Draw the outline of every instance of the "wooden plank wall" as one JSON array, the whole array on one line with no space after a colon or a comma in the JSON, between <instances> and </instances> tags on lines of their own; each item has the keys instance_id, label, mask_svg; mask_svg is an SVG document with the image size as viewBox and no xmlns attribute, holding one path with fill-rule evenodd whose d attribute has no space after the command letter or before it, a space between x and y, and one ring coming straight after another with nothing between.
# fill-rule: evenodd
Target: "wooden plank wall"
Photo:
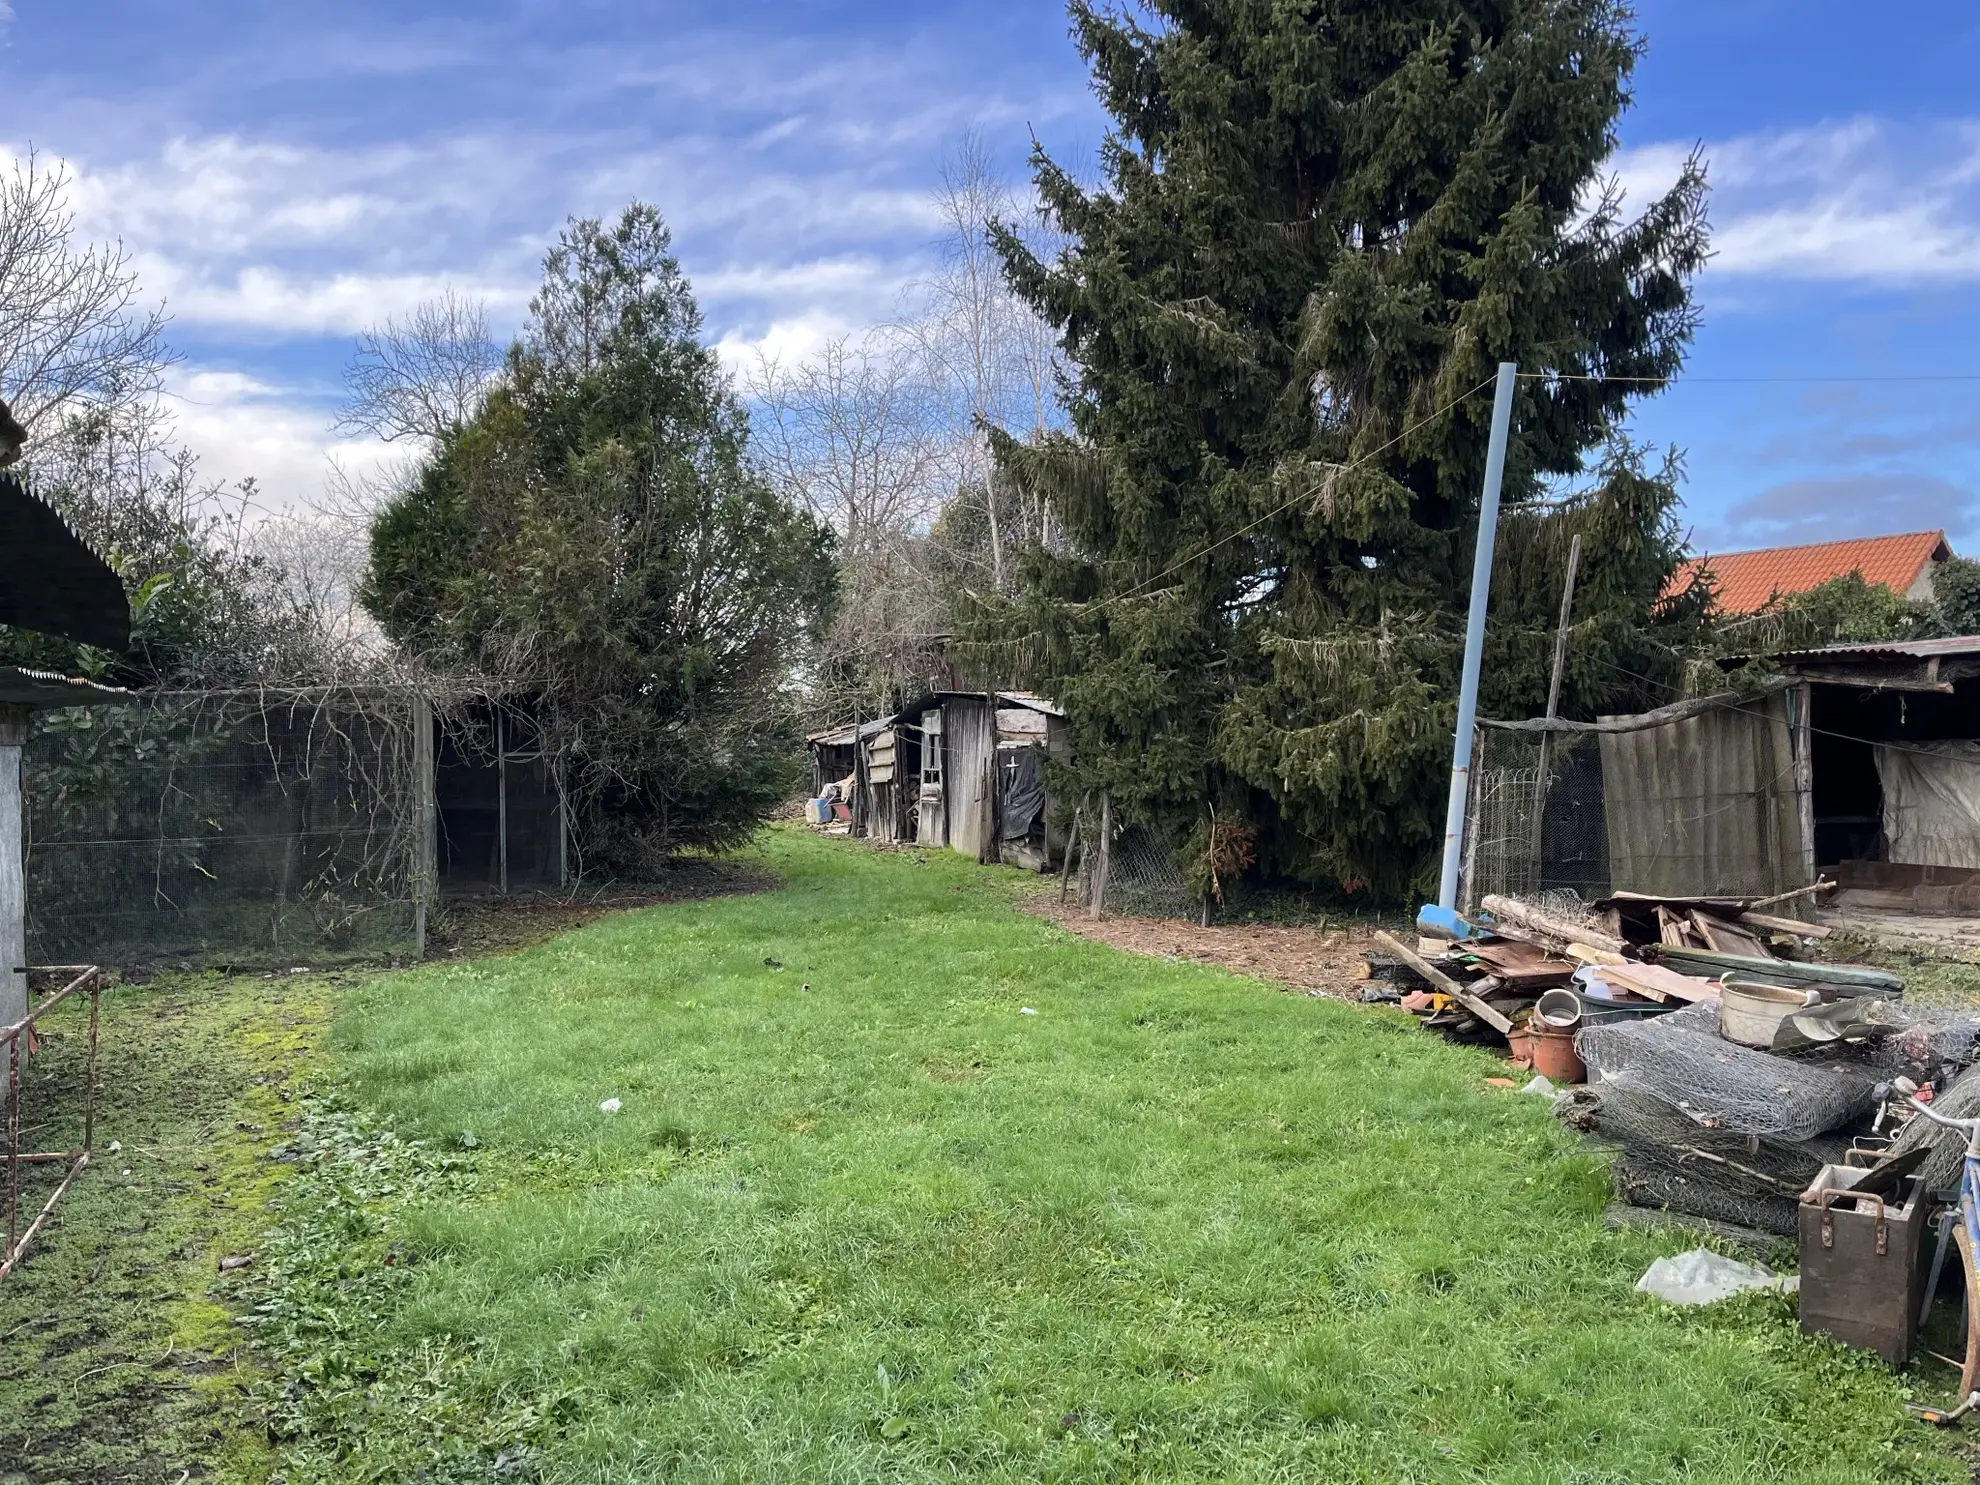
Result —
<instances>
[{"instance_id":1,"label":"wooden plank wall","mask_svg":"<svg viewBox=\"0 0 1980 1485\"><path fill-rule=\"evenodd\" d=\"M975 859L985 848L990 823L989 772L995 745L994 719L987 699L952 697L944 701L944 740L945 800L948 842L952 850Z\"/></svg>"}]
</instances>

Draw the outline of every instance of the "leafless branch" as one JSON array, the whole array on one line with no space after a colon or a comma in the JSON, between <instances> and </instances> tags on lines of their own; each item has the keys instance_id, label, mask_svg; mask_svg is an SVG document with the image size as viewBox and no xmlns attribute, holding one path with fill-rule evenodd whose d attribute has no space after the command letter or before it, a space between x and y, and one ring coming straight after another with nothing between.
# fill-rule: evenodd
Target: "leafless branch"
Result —
<instances>
[{"instance_id":1,"label":"leafless branch","mask_svg":"<svg viewBox=\"0 0 1980 1485\"><path fill-rule=\"evenodd\" d=\"M50 420L82 404L123 407L155 396L173 357L163 344L164 311L140 307L138 281L122 243L79 244L69 197L70 176L61 163L46 169L32 149L0 174L0 389L25 432L38 437Z\"/></svg>"},{"instance_id":2,"label":"leafless branch","mask_svg":"<svg viewBox=\"0 0 1980 1485\"><path fill-rule=\"evenodd\" d=\"M387 441L435 439L473 416L501 364L501 354L490 334L485 303L449 292L419 305L403 320L390 318L359 335L357 350L345 373L347 404L336 425L341 431L371 434Z\"/></svg>"}]
</instances>

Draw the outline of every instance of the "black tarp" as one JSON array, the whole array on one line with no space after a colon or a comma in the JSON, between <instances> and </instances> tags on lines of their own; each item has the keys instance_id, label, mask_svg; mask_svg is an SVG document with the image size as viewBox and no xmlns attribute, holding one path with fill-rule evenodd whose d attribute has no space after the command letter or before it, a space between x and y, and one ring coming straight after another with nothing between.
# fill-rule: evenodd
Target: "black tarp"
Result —
<instances>
[{"instance_id":1,"label":"black tarp","mask_svg":"<svg viewBox=\"0 0 1980 1485\"><path fill-rule=\"evenodd\" d=\"M49 506L31 493L13 476L0 473L0 623L59 636L119 652L129 647L129 605L121 582L114 571Z\"/></svg>"},{"instance_id":2,"label":"black tarp","mask_svg":"<svg viewBox=\"0 0 1980 1485\"><path fill-rule=\"evenodd\" d=\"M1045 791L1036 747L999 749L999 803L1000 837L1007 840L1023 839L1030 834L1045 806Z\"/></svg>"}]
</instances>

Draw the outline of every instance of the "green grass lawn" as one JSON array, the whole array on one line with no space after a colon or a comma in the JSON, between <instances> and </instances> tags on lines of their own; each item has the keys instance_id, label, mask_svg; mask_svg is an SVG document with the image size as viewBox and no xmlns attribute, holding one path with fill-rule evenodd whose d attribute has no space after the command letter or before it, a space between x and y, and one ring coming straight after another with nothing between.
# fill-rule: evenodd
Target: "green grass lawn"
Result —
<instances>
[{"instance_id":1,"label":"green grass lawn","mask_svg":"<svg viewBox=\"0 0 1980 1485\"><path fill-rule=\"evenodd\" d=\"M328 1227L293 1199L275 1306L336 1353L289 1384L288 1480L409 1478L415 1456L436 1477L603 1481L710 1480L1864 1481L1968 1478L1924 1427L1903 1420L1901 1384L1877 1363L1798 1335L1791 1301L1768 1297L1683 1313L1631 1292L1650 1259L1694 1245L1688 1236L1604 1230L1605 1170L1532 1099L1485 1088L1491 1058L1426 1037L1403 1015L1316 1001L1213 970L1121 955L1012 910L1016 878L945 855L881 854L785 829L763 847L783 891L632 912L509 957L416 969L352 993L332 1037L349 1094L377 1126L346 1123L305 1192L342 1191L351 1214ZM376 1140L386 1126L432 1147L422 1156Z\"/></svg>"}]
</instances>

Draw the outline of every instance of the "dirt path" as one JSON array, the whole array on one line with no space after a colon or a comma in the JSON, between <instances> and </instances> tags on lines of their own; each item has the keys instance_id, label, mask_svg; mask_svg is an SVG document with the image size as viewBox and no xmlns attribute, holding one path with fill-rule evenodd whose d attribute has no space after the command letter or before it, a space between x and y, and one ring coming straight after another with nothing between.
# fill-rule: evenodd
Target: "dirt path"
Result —
<instances>
[{"instance_id":1,"label":"dirt path","mask_svg":"<svg viewBox=\"0 0 1980 1485\"><path fill-rule=\"evenodd\" d=\"M1359 922L1325 930L1316 927L1251 924L1201 926L1178 920L1110 916L1096 923L1082 911L1058 905L1055 893L1044 893L1022 904L1024 909L1081 936L1132 953L1173 960L1212 964L1312 994L1353 999L1368 971L1366 958L1374 925Z\"/></svg>"}]
</instances>

